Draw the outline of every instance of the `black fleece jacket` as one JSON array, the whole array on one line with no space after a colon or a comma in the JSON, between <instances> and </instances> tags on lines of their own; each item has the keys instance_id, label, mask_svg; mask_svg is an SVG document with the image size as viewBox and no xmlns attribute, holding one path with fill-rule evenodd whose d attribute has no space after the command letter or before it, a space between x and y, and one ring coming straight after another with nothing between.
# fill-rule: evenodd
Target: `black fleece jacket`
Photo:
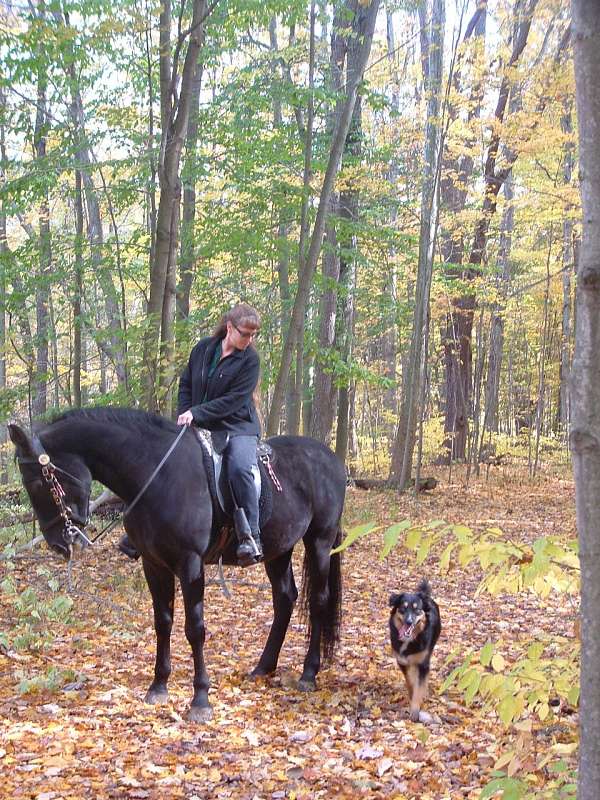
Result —
<instances>
[{"instance_id":1,"label":"black fleece jacket","mask_svg":"<svg viewBox=\"0 0 600 800\"><path fill-rule=\"evenodd\" d=\"M208 337L199 341L191 351L188 364L180 379L178 397L178 415L190 409L196 425L209 430L225 432L235 435L253 435L260 436L260 424L252 396L258 382L260 364L258 355L252 346L243 351L236 350L230 355L220 361L210 379L208 379L208 371L219 340L215 337Z\"/></svg>"}]
</instances>

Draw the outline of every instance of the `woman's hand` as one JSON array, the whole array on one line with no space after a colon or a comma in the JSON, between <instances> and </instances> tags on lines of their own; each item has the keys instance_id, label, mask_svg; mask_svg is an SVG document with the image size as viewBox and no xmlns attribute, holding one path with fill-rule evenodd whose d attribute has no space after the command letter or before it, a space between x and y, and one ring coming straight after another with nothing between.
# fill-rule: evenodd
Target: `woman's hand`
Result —
<instances>
[{"instance_id":1,"label":"woman's hand","mask_svg":"<svg viewBox=\"0 0 600 800\"><path fill-rule=\"evenodd\" d=\"M177 421L177 425L185 425L190 426L193 422L193 416L191 410L187 410L187 411L179 415Z\"/></svg>"}]
</instances>

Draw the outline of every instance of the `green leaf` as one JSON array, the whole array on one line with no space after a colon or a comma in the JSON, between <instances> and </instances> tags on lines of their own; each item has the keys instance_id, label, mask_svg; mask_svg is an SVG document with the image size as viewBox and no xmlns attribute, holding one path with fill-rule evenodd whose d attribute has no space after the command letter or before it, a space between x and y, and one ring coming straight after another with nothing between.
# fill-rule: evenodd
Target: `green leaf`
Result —
<instances>
[{"instance_id":1,"label":"green leaf","mask_svg":"<svg viewBox=\"0 0 600 800\"><path fill-rule=\"evenodd\" d=\"M470 528L466 526L462 525L452 525L452 531L460 544L465 544L469 543L472 537L472 532Z\"/></svg>"},{"instance_id":2,"label":"green leaf","mask_svg":"<svg viewBox=\"0 0 600 800\"><path fill-rule=\"evenodd\" d=\"M417 549L422 537L422 530L419 528L411 528L408 532L405 542L407 549L417 550Z\"/></svg>"},{"instance_id":3,"label":"green leaf","mask_svg":"<svg viewBox=\"0 0 600 800\"><path fill-rule=\"evenodd\" d=\"M387 529L384 535L384 545L378 558L383 561L396 545L401 532L408 529L411 524L410 520L404 520L391 526Z\"/></svg>"},{"instance_id":4,"label":"green leaf","mask_svg":"<svg viewBox=\"0 0 600 800\"><path fill-rule=\"evenodd\" d=\"M507 695L500 703L497 710L498 715L504 724L508 725L512 722L517 710L517 703L515 697L512 695Z\"/></svg>"},{"instance_id":5,"label":"green leaf","mask_svg":"<svg viewBox=\"0 0 600 800\"><path fill-rule=\"evenodd\" d=\"M489 666L493 655L495 646L493 642L489 642L480 650L480 663L485 667Z\"/></svg>"},{"instance_id":6,"label":"green leaf","mask_svg":"<svg viewBox=\"0 0 600 800\"><path fill-rule=\"evenodd\" d=\"M455 546L455 543L450 543L444 550L440 558L439 568L442 573L447 572L449 568L450 560L451 555Z\"/></svg>"},{"instance_id":7,"label":"green leaf","mask_svg":"<svg viewBox=\"0 0 600 800\"><path fill-rule=\"evenodd\" d=\"M431 536L427 537L424 537L421 542L417 553L416 560L417 565L422 564L429 554L432 542L432 537Z\"/></svg>"},{"instance_id":8,"label":"green leaf","mask_svg":"<svg viewBox=\"0 0 600 800\"><path fill-rule=\"evenodd\" d=\"M579 699L580 687L578 686L573 686L569 691L567 695L567 699L570 704L574 706L578 704Z\"/></svg>"},{"instance_id":9,"label":"green leaf","mask_svg":"<svg viewBox=\"0 0 600 800\"><path fill-rule=\"evenodd\" d=\"M332 555L343 551L360 538L381 527L372 522L366 523L354 527L349 530L346 537L339 546L331 550Z\"/></svg>"},{"instance_id":10,"label":"green leaf","mask_svg":"<svg viewBox=\"0 0 600 800\"><path fill-rule=\"evenodd\" d=\"M524 797L528 789L527 785L523 782L510 777L503 777L501 778L496 778L485 786L480 795L480 800L487 800L499 792L502 792L502 800L519 800Z\"/></svg>"},{"instance_id":11,"label":"green leaf","mask_svg":"<svg viewBox=\"0 0 600 800\"><path fill-rule=\"evenodd\" d=\"M475 672L474 680L472 680L465 693L465 702L470 705L478 691L480 687L483 676L480 672Z\"/></svg>"}]
</instances>

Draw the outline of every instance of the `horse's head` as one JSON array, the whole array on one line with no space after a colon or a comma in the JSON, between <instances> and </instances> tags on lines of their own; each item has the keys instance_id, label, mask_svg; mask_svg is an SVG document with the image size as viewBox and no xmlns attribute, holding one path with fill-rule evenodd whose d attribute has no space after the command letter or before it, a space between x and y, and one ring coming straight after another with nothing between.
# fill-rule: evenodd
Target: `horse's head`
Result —
<instances>
[{"instance_id":1,"label":"horse's head","mask_svg":"<svg viewBox=\"0 0 600 800\"><path fill-rule=\"evenodd\" d=\"M86 526L89 515L89 504L92 478L88 468L79 456L63 452L48 453L37 435L30 436L17 424L8 424L8 431L16 451L16 457L22 478L43 535L51 549L67 559L71 558L74 546L82 546L89 542L82 530Z\"/></svg>"}]
</instances>

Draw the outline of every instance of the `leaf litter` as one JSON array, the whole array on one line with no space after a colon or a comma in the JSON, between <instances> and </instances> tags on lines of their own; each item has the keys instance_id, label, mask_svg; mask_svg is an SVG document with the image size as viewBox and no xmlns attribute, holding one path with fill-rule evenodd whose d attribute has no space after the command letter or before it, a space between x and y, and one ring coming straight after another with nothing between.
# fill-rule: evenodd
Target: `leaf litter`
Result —
<instances>
[{"instance_id":1,"label":"leaf litter","mask_svg":"<svg viewBox=\"0 0 600 800\"><path fill-rule=\"evenodd\" d=\"M308 694L295 691L305 652L304 629L294 613L275 676L253 682L246 677L259 658L271 622L271 601L261 569L224 571L232 596L229 601L210 579L206 594L206 655L215 720L201 726L184 721L191 693L192 661L184 635L182 603L178 601L173 636L169 704L149 707L141 702L152 677L154 649L151 603L139 565L125 560L114 547L118 531L74 569L72 622L54 624L52 640L41 650L0 651L0 769L3 775L3 797L48 800L79 798L259 798L418 798L430 800L479 797L515 731L508 731L493 713L483 714L476 702L467 707L456 688L439 695L436 691L457 661L445 663L452 652L480 648L491 638L505 641L503 660L511 661L513 646L552 631L561 599L551 595L542 602L528 593L512 599L508 616L498 598L474 595L481 575L457 567L440 576L432 556L416 569L402 548L394 547L380 562L381 534L374 531L360 538L343 556L344 593L342 637L335 661L318 675L318 691ZM349 490L346 504L345 525L373 522L381 529L410 517L413 524L439 519L479 528L497 526L508 539L531 541L547 533L574 535L573 482L550 473L535 484L500 473L465 486L464 473L454 470L451 484L441 479L436 491L415 503L410 495ZM390 658L387 627L389 592L414 588L421 577L427 577L441 609L443 632L431 662L430 693L420 723L408 720L406 692L400 671ZM576 713L544 728L534 719L524 737L540 732L533 751L563 744L565 758L572 754ZM19 676L46 672L51 666L77 675L61 687L21 693ZM54 566L45 548L16 561L13 576L21 591L29 585L36 565ZM14 621L14 613L5 596L0 594L1 618ZM532 761L533 779L541 786L545 778ZM301 571L300 547L294 557L296 576Z\"/></svg>"}]
</instances>

